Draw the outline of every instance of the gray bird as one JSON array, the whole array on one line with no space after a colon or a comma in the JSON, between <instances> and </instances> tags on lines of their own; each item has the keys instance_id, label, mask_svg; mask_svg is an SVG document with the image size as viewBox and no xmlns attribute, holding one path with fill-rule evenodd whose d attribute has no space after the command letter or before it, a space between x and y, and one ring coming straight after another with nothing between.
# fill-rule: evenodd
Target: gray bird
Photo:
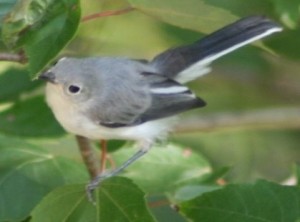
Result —
<instances>
[{"instance_id":1,"label":"gray bird","mask_svg":"<svg viewBox=\"0 0 300 222\"><path fill-rule=\"evenodd\" d=\"M140 148L131 158L118 168L111 172L100 175L91 181L87 187L89 195L98 186L101 181L118 173L147 152L155 141L166 137L174 124L174 116L185 111L205 106L205 102L194 94L190 89L182 84L195 79L209 72L211 62L226 54L254 41L283 30L280 26L265 17L259 16L253 16L242 19L223 28L201 39L190 45L170 49L156 56L152 61L136 60L114 57L66 58L61 59L52 68L40 75L40 79L44 79L48 81L46 88L46 99L56 118L65 130L73 134L82 136L92 139L120 139L137 141Z\"/></svg>"}]
</instances>

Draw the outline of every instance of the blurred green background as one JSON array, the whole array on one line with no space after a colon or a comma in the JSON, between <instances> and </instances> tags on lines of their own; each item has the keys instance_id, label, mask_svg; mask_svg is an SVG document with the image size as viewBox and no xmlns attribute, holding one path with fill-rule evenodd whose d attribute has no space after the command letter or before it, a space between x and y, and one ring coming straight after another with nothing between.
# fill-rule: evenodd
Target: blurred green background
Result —
<instances>
[{"instance_id":1,"label":"blurred green background","mask_svg":"<svg viewBox=\"0 0 300 222\"><path fill-rule=\"evenodd\" d=\"M268 1L255 0L247 2L235 0L228 1L212 0L206 0L212 5L224 8L239 17L256 14L264 14L285 24L286 30L282 33L273 36L265 41L264 48L255 46L247 46L213 63L213 72L189 84L191 88L209 104L203 109L183 114L179 124L184 124L186 118L206 119L224 115L226 113L245 113L268 109L273 116L273 110L282 110L284 116L287 109L300 107L300 63L300 33L299 24L281 16L283 8L287 8L292 16L294 8L278 0ZM171 133L170 141L181 144L207 157L215 169L230 165L231 169L226 176L226 180L235 182L246 181L252 181L258 178L265 178L281 182L287 179L292 173L293 164L298 162L300 158L300 126L275 124L271 127L254 127L248 128L241 125L234 127L217 127L209 130L187 133ZM151 59L158 53L168 48L190 43L202 37L204 34L169 25L138 11L134 11L127 14L92 20L81 24L77 34L60 56L123 56L133 58ZM0 67L1 71L0 78L0 133L10 136L24 138L31 142L47 148L56 155L71 156L80 161L80 157L73 137L65 134L61 128L55 123L52 115L44 102L43 92L44 84L38 81L31 82L26 75L22 75L24 71L24 66L1 62ZM106 0L100 1L86 0L82 2L83 16L105 10L110 10L128 7L128 2L121 0ZM16 74L16 70L8 71L12 67L20 72ZM300 117L293 116L298 123ZM272 54L268 48L273 50Z\"/></svg>"}]
</instances>

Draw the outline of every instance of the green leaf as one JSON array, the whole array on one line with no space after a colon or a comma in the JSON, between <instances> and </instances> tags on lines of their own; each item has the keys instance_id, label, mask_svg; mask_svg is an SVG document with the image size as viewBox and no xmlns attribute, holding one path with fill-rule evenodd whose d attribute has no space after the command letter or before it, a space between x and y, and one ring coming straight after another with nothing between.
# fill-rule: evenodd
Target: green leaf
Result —
<instances>
[{"instance_id":1,"label":"green leaf","mask_svg":"<svg viewBox=\"0 0 300 222\"><path fill-rule=\"evenodd\" d=\"M178 189L175 193L174 197L174 201L179 202L187 201L195 198L203 194L204 193L213 191L221 188L220 186L212 185L188 185Z\"/></svg>"},{"instance_id":2,"label":"green leaf","mask_svg":"<svg viewBox=\"0 0 300 222\"><path fill-rule=\"evenodd\" d=\"M29 59L29 70L31 74L31 77L35 77L37 73L41 71L61 50L70 40L74 35L77 30L80 20L80 11L79 0L27 0L23 1L18 1L14 8L5 18L2 30L2 38L7 45L16 48L25 49L26 54Z\"/></svg>"},{"instance_id":3,"label":"green leaf","mask_svg":"<svg viewBox=\"0 0 300 222\"><path fill-rule=\"evenodd\" d=\"M180 214L177 211L176 206L170 203L165 195L152 195L147 197L148 203L149 206L151 211L157 220L157 221L162 222L186 222L185 218Z\"/></svg>"},{"instance_id":4,"label":"green leaf","mask_svg":"<svg viewBox=\"0 0 300 222\"><path fill-rule=\"evenodd\" d=\"M132 5L134 7L145 13L155 17L163 21L180 27L207 33L214 31L219 28L223 27L225 25L237 20L237 17L232 14L228 11L221 8L210 5L201 0L188 0L184 1L180 0L163 0L165 1L157 0L128 0Z\"/></svg>"},{"instance_id":5,"label":"green leaf","mask_svg":"<svg viewBox=\"0 0 300 222\"><path fill-rule=\"evenodd\" d=\"M278 14L281 20L284 24L290 28L295 29L296 29L299 24L300 14L300 4L299 0L288 0L290 1L282 0L272 0L274 1L276 13Z\"/></svg>"},{"instance_id":6,"label":"green leaf","mask_svg":"<svg viewBox=\"0 0 300 222\"><path fill-rule=\"evenodd\" d=\"M107 142L107 148L108 152L115 152L117 150L122 148L127 142L126 140L110 140L108 141Z\"/></svg>"},{"instance_id":7,"label":"green leaf","mask_svg":"<svg viewBox=\"0 0 300 222\"><path fill-rule=\"evenodd\" d=\"M259 181L253 185L228 185L223 189L203 194L203 195L180 205L181 212L192 221L211 222L211 221L218 222L224 221L237 222L280 222L284 221L288 222L297 221L300 217L300 187L283 186L273 183L265 181Z\"/></svg>"},{"instance_id":8,"label":"green leaf","mask_svg":"<svg viewBox=\"0 0 300 222\"><path fill-rule=\"evenodd\" d=\"M297 30L286 30L279 35L277 35L269 39L265 42L267 46L275 50L278 54L283 55L291 59L296 59L297 61L300 57L300 51L296 46L300 44L300 39L299 37L300 33L300 29L295 29Z\"/></svg>"},{"instance_id":9,"label":"green leaf","mask_svg":"<svg viewBox=\"0 0 300 222\"><path fill-rule=\"evenodd\" d=\"M41 81L31 81L28 76L28 72L22 69L10 68L0 75L0 102L4 101L17 99L20 97L21 93L30 91L36 88L40 85Z\"/></svg>"},{"instance_id":10,"label":"green leaf","mask_svg":"<svg viewBox=\"0 0 300 222\"><path fill-rule=\"evenodd\" d=\"M184 149L178 146L170 144L171 145L159 146L155 146L143 157L127 168L123 175L132 179L147 192L158 193L169 191L185 184L194 181L198 182L207 178L211 171L210 165L201 155L193 153L189 149ZM136 150L136 148L122 148L121 150L113 154L113 158L118 166L127 160Z\"/></svg>"},{"instance_id":11,"label":"green leaf","mask_svg":"<svg viewBox=\"0 0 300 222\"><path fill-rule=\"evenodd\" d=\"M88 177L86 172L82 165L64 158L56 157L45 151L24 141L0 135L0 221L18 221L21 219L25 219L38 202L50 191L59 186L70 183L87 181Z\"/></svg>"},{"instance_id":12,"label":"green leaf","mask_svg":"<svg viewBox=\"0 0 300 222\"><path fill-rule=\"evenodd\" d=\"M155 222L152 216L148 211L144 197L145 194L134 184L130 180L119 177L115 177L104 181L96 192L96 206L95 206L87 200L84 185L73 185L61 187L48 194L32 213L32 222L41 222L39 221L48 222L58 221L87 222L93 222L97 221L106 222L110 222L114 221L123 222L139 221L148 222Z\"/></svg>"},{"instance_id":13,"label":"green leaf","mask_svg":"<svg viewBox=\"0 0 300 222\"><path fill-rule=\"evenodd\" d=\"M35 137L40 136L50 137L53 136L59 136L64 134L64 130L58 124L49 108L46 104L43 97L39 96L23 101L19 102L10 108L0 113L0 131L9 134L21 136Z\"/></svg>"},{"instance_id":14,"label":"green leaf","mask_svg":"<svg viewBox=\"0 0 300 222\"><path fill-rule=\"evenodd\" d=\"M295 177L296 181L296 185L299 186L300 186L300 168L299 164L295 164L293 170L294 168L294 175L293 176Z\"/></svg>"}]
</instances>

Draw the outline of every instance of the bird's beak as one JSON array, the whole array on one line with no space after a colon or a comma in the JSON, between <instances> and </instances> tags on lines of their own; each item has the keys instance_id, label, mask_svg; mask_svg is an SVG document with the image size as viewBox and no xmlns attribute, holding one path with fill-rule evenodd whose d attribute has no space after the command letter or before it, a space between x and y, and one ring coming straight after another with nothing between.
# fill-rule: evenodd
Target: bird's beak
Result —
<instances>
[{"instance_id":1,"label":"bird's beak","mask_svg":"<svg viewBox=\"0 0 300 222\"><path fill-rule=\"evenodd\" d=\"M55 75L54 73L50 71L47 71L45 72L40 75L39 75L38 79L44 80L48 82L55 83L56 83L55 78L56 80Z\"/></svg>"}]
</instances>

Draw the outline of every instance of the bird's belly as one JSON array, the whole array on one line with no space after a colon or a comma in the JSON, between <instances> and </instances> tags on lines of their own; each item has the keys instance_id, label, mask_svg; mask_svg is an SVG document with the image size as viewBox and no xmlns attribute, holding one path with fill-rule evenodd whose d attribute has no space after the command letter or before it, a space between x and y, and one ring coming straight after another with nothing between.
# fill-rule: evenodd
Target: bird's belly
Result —
<instances>
[{"instance_id":1,"label":"bird's belly","mask_svg":"<svg viewBox=\"0 0 300 222\"><path fill-rule=\"evenodd\" d=\"M141 141L153 141L157 139L161 139L165 137L169 131L169 130L172 125L173 119L170 118L166 119L153 121L134 126L126 127L111 128L107 127L97 124L84 116L78 115L80 114L69 113L68 121L62 117L57 116L58 120L67 131L74 134L84 136L91 139L119 139Z\"/></svg>"}]
</instances>

